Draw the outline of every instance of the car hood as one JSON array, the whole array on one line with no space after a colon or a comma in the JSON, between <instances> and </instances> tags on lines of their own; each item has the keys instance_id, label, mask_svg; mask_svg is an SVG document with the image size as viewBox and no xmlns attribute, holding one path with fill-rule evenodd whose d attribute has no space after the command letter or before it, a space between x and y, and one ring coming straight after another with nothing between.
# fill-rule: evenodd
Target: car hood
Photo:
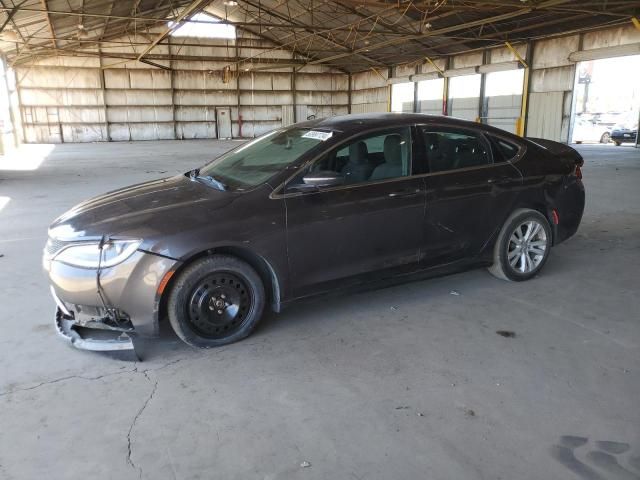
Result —
<instances>
[{"instance_id":1,"label":"car hood","mask_svg":"<svg viewBox=\"0 0 640 480\"><path fill-rule=\"evenodd\" d=\"M236 195L230 192L223 192L189 179L182 175L153 181L119 189L80 203L54 221L49 229L50 237L62 240L72 240L100 238L105 235L115 238L124 237L147 239L176 232L193 224L204 209L210 212L223 207L230 203Z\"/></svg>"}]
</instances>

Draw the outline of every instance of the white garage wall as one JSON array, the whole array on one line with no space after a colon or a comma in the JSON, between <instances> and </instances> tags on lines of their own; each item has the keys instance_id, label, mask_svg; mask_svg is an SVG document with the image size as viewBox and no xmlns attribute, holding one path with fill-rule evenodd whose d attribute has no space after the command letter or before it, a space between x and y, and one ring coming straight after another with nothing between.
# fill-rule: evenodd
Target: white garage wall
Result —
<instances>
[{"instance_id":1,"label":"white garage wall","mask_svg":"<svg viewBox=\"0 0 640 480\"><path fill-rule=\"evenodd\" d=\"M295 74L292 67L275 67L273 61L292 61L292 54L284 51L269 51L268 58L258 57L262 63L253 62L249 71L233 72L228 82L223 82L222 69L231 62L215 60L236 56L236 41L228 41L228 47L221 47L225 39L170 38L170 44L159 44L149 55L167 54L183 56L183 60L151 60L172 69L170 71L134 61L123 63L119 59L100 57L97 49L87 53L93 57L52 57L16 68L21 105L20 116L24 130L23 141L30 143L42 143L217 138L216 108L224 107L231 108L233 137L254 137L283 125L283 110L307 114L296 121L305 120L307 115L314 115L318 118L349 113L349 75L319 66L302 67ZM265 52L250 47L266 42L245 36L238 42L237 55L242 58ZM107 51L132 55L140 53L141 46L119 44ZM181 43L199 44L193 46Z\"/></svg>"}]
</instances>

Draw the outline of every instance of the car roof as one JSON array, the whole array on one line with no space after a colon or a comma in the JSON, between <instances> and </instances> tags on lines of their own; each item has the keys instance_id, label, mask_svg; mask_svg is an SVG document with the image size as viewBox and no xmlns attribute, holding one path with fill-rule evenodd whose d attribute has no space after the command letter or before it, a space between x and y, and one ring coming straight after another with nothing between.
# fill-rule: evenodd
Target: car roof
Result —
<instances>
[{"instance_id":1,"label":"car roof","mask_svg":"<svg viewBox=\"0 0 640 480\"><path fill-rule=\"evenodd\" d=\"M499 128L484 123L480 123L447 116L418 113L404 113L387 112L383 113L364 113L334 116L297 123L288 128L304 128L334 131L348 136L357 134L361 132L385 127L389 128L407 126L417 124L434 125L454 128L458 127L476 130L508 139L516 143L524 143L530 145L536 145L528 138L524 138Z\"/></svg>"},{"instance_id":2,"label":"car roof","mask_svg":"<svg viewBox=\"0 0 640 480\"><path fill-rule=\"evenodd\" d=\"M432 115L417 113L363 113L359 114L355 114L335 116L321 119L307 121L295 124L296 127L320 129L332 130L349 133L380 127L388 127L410 125L417 123L422 123L426 124L433 123L444 124L454 126L462 126L478 128L479 124L477 123L439 115Z\"/></svg>"}]
</instances>

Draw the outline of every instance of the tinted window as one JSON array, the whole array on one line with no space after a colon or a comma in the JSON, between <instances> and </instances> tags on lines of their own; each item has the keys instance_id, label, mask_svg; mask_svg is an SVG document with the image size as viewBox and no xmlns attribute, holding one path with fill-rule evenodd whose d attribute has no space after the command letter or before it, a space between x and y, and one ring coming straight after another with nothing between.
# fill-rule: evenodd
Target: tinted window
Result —
<instances>
[{"instance_id":1,"label":"tinted window","mask_svg":"<svg viewBox=\"0 0 640 480\"><path fill-rule=\"evenodd\" d=\"M345 184L352 184L405 176L409 175L411 167L411 144L410 127L386 130L362 136L355 139L322 157L311 167L310 172L331 171L344 176Z\"/></svg>"},{"instance_id":2,"label":"tinted window","mask_svg":"<svg viewBox=\"0 0 640 480\"><path fill-rule=\"evenodd\" d=\"M358 141L364 142L367 147L368 153L373 154L377 153L382 154L384 150L384 141L386 137L386 134L382 134L371 137L366 137ZM350 146L354 144L352 143L348 145L343 147L338 151L337 156L340 157L348 157Z\"/></svg>"},{"instance_id":3,"label":"tinted window","mask_svg":"<svg viewBox=\"0 0 640 480\"><path fill-rule=\"evenodd\" d=\"M421 129L429 170L432 173L486 165L492 162L487 143L482 138L475 134L436 130L425 127Z\"/></svg>"},{"instance_id":4,"label":"tinted window","mask_svg":"<svg viewBox=\"0 0 640 480\"><path fill-rule=\"evenodd\" d=\"M494 148L494 162L508 161L514 158L517 154L520 149L518 145L514 144L493 136L489 136Z\"/></svg>"}]
</instances>

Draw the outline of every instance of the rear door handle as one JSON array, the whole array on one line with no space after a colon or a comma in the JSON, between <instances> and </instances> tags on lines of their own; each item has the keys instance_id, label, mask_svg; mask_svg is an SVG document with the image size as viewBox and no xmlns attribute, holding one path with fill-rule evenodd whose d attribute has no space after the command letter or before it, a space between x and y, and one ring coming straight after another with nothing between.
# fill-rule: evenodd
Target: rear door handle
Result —
<instances>
[{"instance_id":1,"label":"rear door handle","mask_svg":"<svg viewBox=\"0 0 640 480\"><path fill-rule=\"evenodd\" d=\"M406 190L402 190L394 192L388 194L389 197L393 198L397 198L415 196L419 194L420 190L421 189L408 189Z\"/></svg>"}]
</instances>

